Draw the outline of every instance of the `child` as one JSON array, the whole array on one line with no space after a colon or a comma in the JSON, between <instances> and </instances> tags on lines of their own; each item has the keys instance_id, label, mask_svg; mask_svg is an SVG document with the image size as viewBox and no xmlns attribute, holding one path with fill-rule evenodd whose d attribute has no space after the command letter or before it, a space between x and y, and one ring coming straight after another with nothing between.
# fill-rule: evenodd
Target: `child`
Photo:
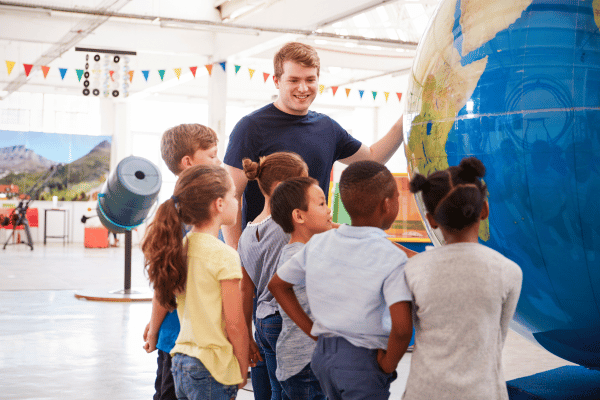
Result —
<instances>
[{"instance_id":1,"label":"child","mask_svg":"<svg viewBox=\"0 0 600 400\"><path fill-rule=\"evenodd\" d=\"M472 157L461 160L459 165L434 173L427 177L417 174L411 179L410 188L413 193L421 192L427 212L426 217L432 228L441 230L446 245L423 252L411 259L405 268L406 280L414 298L415 345L404 399L508 399L506 383L503 377L501 356L510 321L516 308L521 286L522 273L518 265L491 249L478 243L480 221L488 218L489 208L486 198L486 186L481 180L485 173L485 168L479 159Z\"/></svg>"},{"instance_id":2,"label":"child","mask_svg":"<svg viewBox=\"0 0 600 400\"><path fill-rule=\"evenodd\" d=\"M275 272L281 251L290 238L271 218L269 201L272 191L281 182L292 177L308 176L308 167L301 157L292 152L276 152L260 159L258 163L247 159L243 159L243 170L248 180L257 180L260 189L265 198L265 204L263 210L254 221L248 224L240 237L238 248L242 265L243 277L241 285L246 322L249 332L251 332L253 301L255 290L257 299L255 320L256 332L256 342L250 337L250 364L253 365L261 359L260 350L264 355L271 388L271 400L278 400L282 398L281 387L275 376L276 366L276 343L281 327L281 317L279 313L277 303L267 288L267 284ZM263 388L254 388L255 398L259 395Z\"/></svg>"},{"instance_id":3,"label":"child","mask_svg":"<svg viewBox=\"0 0 600 400\"><path fill-rule=\"evenodd\" d=\"M220 165L220 161L217 156L217 145L218 141L216 133L210 128L199 124L181 124L164 132L161 141L161 152L163 160L171 172L177 176L188 167L195 165ZM176 400L174 384L171 369L171 358L169 354L175 344L180 328L179 320L176 311L169 312L166 308L160 305L155 296L153 297L151 319L144 330L144 349L149 353L158 349L157 367L157 374L155 382L155 394L152 400Z\"/></svg>"},{"instance_id":4,"label":"child","mask_svg":"<svg viewBox=\"0 0 600 400\"><path fill-rule=\"evenodd\" d=\"M285 233L291 234L290 242L282 249L278 265L282 265L294 255L300 251L313 235L324 232L332 228L332 222L331 211L327 205L324 193L315 179L307 177L300 177L287 180L279 185L274 191L270 200L271 211L273 220L280 225ZM286 395L293 400L326 400L319 383L310 367L310 363L316 342L303 332L279 307L282 319L282 329L277 341L276 350L277 367L276 375ZM296 285L293 290L303 310L311 317L305 285Z\"/></svg>"},{"instance_id":5,"label":"child","mask_svg":"<svg viewBox=\"0 0 600 400\"><path fill-rule=\"evenodd\" d=\"M220 226L234 224L237 216L237 203L233 181L224 168L216 166L197 165L184 170L175 186L174 195L160 206L153 221L149 227L142 245L149 278L155 288L157 302L165 308L172 309L177 308L181 329L171 353L176 394L178 399L206 399L206 393L210 393L212 399L230 399L236 397L237 389L245 386L248 369L248 335L243 318L239 282L242 276L239 258L236 251L217 239ZM194 225L183 244L181 224Z\"/></svg>"},{"instance_id":6,"label":"child","mask_svg":"<svg viewBox=\"0 0 600 400\"><path fill-rule=\"evenodd\" d=\"M340 183L341 200L351 218L352 226L342 225L337 229L313 236L300 252L279 268L270 285L271 290L282 308L303 331L318 341L310 364L328 399L388 399L390 383L395 379L395 370L400 359L406 351L412 335L411 308L411 295L405 282L403 268L407 260L406 254L389 240L384 230L389 228L396 218L399 207L399 192L393 176L385 166L371 161L351 163L342 173ZM299 284L305 284L314 324L299 304L292 287ZM382 324L387 309L391 315L391 331Z\"/></svg>"}]
</instances>

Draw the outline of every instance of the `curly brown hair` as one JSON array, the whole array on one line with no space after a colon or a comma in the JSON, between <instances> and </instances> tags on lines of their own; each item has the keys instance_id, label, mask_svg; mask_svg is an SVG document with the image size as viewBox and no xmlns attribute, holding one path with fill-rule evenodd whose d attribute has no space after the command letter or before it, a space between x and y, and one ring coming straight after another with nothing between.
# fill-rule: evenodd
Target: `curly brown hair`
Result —
<instances>
[{"instance_id":1,"label":"curly brown hair","mask_svg":"<svg viewBox=\"0 0 600 400\"><path fill-rule=\"evenodd\" d=\"M142 250L144 254L144 266L156 293L158 302L169 310L176 309L175 293L181 292L185 290L187 274L186 249L183 242L183 236L184 228L181 224L197 225L212 218L211 211L211 205L217 198L223 198L231 188L232 182L230 177L223 167L208 165L197 165L188 168L183 172L176 184L173 196L159 207L153 220L146 231L142 244Z\"/></svg>"}]
</instances>

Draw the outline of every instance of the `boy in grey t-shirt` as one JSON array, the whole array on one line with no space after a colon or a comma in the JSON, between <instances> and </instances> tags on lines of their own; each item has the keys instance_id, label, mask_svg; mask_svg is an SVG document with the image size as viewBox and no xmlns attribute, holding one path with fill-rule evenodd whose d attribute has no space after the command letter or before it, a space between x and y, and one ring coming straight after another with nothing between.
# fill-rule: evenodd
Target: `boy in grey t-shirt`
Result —
<instances>
[{"instance_id":1,"label":"boy in grey t-shirt","mask_svg":"<svg viewBox=\"0 0 600 400\"><path fill-rule=\"evenodd\" d=\"M404 355L412 335L411 304L412 296L405 281L403 268L407 260L406 254L387 239L384 229L388 229L396 218L399 206L397 185L391 173L383 165L369 161L355 162L343 171L340 182L341 199L352 220L352 226L342 225L337 229L314 235L301 251L280 267L268 286L279 304L305 333L319 339L311 361L311 366L329 400L346 398L359 399L388 399L390 383L395 379L395 370L400 359ZM307 295L314 323L302 309L293 291L293 286L306 284ZM383 327L383 316L388 308L393 322L391 332Z\"/></svg>"},{"instance_id":2,"label":"boy in grey t-shirt","mask_svg":"<svg viewBox=\"0 0 600 400\"><path fill-rule=\"evenodd\" d=\"M274 191L270 200L272 219L281 226L284 232L291 234L290 242L282 250L279 261L279 267L301 250L314 234L321 233L331 229L332 225L331 211L327 205L324 193L314 178L305 177L288 180L279 185ZM299 400L326 400L318 380L309 366L316 342L302 331L280 307L282 319L282 329L276 344L277 366L276 377L280 382L283 390L290 399ZM296 285L293 289L300 305L307 315L312 319L305 285Z\"/></svg>"}]
</instances>

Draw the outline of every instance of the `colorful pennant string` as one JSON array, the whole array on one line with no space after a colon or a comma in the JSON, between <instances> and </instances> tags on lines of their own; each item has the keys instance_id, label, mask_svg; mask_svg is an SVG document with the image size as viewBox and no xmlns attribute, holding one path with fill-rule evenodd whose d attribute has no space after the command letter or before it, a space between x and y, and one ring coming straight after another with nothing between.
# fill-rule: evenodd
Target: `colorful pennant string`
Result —
<instances>
[{"instance_id":1,"label":"colorful pennant string","mask_svg":"<svg viewBox=\"0 0 600 400\"><path fill-rule=\"evenodd\" d=\"M23 64L26 76L28 77L30 73L33 66L32 64Z\"/></svg>"}]
</instances>

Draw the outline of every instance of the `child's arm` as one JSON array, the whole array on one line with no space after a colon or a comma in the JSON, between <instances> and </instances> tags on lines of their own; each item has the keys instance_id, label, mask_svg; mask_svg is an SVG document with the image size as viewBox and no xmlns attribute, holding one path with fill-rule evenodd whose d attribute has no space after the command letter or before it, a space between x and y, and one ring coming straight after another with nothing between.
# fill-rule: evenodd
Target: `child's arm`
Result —
<instances>
[{"instance_id":1,"label":"child's arm","mask_svg":"<svg viewBox=\"0 0 600 400\"><path fill-rule=\"evenodd\" d=\"M258 346L252 336L252 320L253 302L255 286L245 269L246 268L242 268L243 277L240 283L241 296L244 321L246 325L249 338L249 361L251 366L255 366L257 362L262 360Z\"/></svg>"},{"instance_id":2,"label":"child's arm","mask_svg":"<svg viewBox=\"0 0 600 400\"><path fill-rule=\"evenodd\" d=\"M243 382L238 385L239 390L247 384L248 362L248 331L243 317L242 302L238 279L231 279L229 280L221 280L221 290L224 320L225 320L225 330L228 338L233 347L233 352L238 361Z\"/></svg>"},{"instance_id":3,"label":"child's arm","mask_svg":"<svg viewBox=\"0 0 600 400\"><path fill-rule=\"evenodd\" d=\"M390 311L392 323L392 327L388 341L387 351L378 349L377 360L380 367L385 373L392 373L397 367L400 360L405 353L409 345L412 335L412 323L411 302L403 301L394 304L390 306Z\"/></svg>"},{"instance_id":4,"label":"child's arm","mask_svg":"<svg viewBox=\"0 0 600 400\"><path fill-rule=\"evenodd\" d=\"M145 328L143 338L145 342L143 347L148 354L156 350L156 346L158 338L158 334L163 321L168 312L168 309L162 306L158 301L156 291L153 296L152 303L152 308L150 321Z\"/></svg>"},{"instance_id":5,"label":"child's arm","mask_svg":"<svg viewBox=\"0 0 600 400\"><path fill-rule=\"evenodd\" d=\"M297 298L293 289L293 284L287 282L283 280L275 273L268 285L268 288L284 311L297 325L301 329L314 340L318 339L311 334L313 323L299 303Z\"/></svg>"},{"instance_id":6,"label":"child's arm","mask_svg":"<svg viewBox=\"0 0 600 400\"><path fill-rule=\"evenodd\" d=\"M407 257L410 258L419 253L405 247L399 244L400 243L393 242L396 246L406 253Z\"/></svg>"}]
</instances>

